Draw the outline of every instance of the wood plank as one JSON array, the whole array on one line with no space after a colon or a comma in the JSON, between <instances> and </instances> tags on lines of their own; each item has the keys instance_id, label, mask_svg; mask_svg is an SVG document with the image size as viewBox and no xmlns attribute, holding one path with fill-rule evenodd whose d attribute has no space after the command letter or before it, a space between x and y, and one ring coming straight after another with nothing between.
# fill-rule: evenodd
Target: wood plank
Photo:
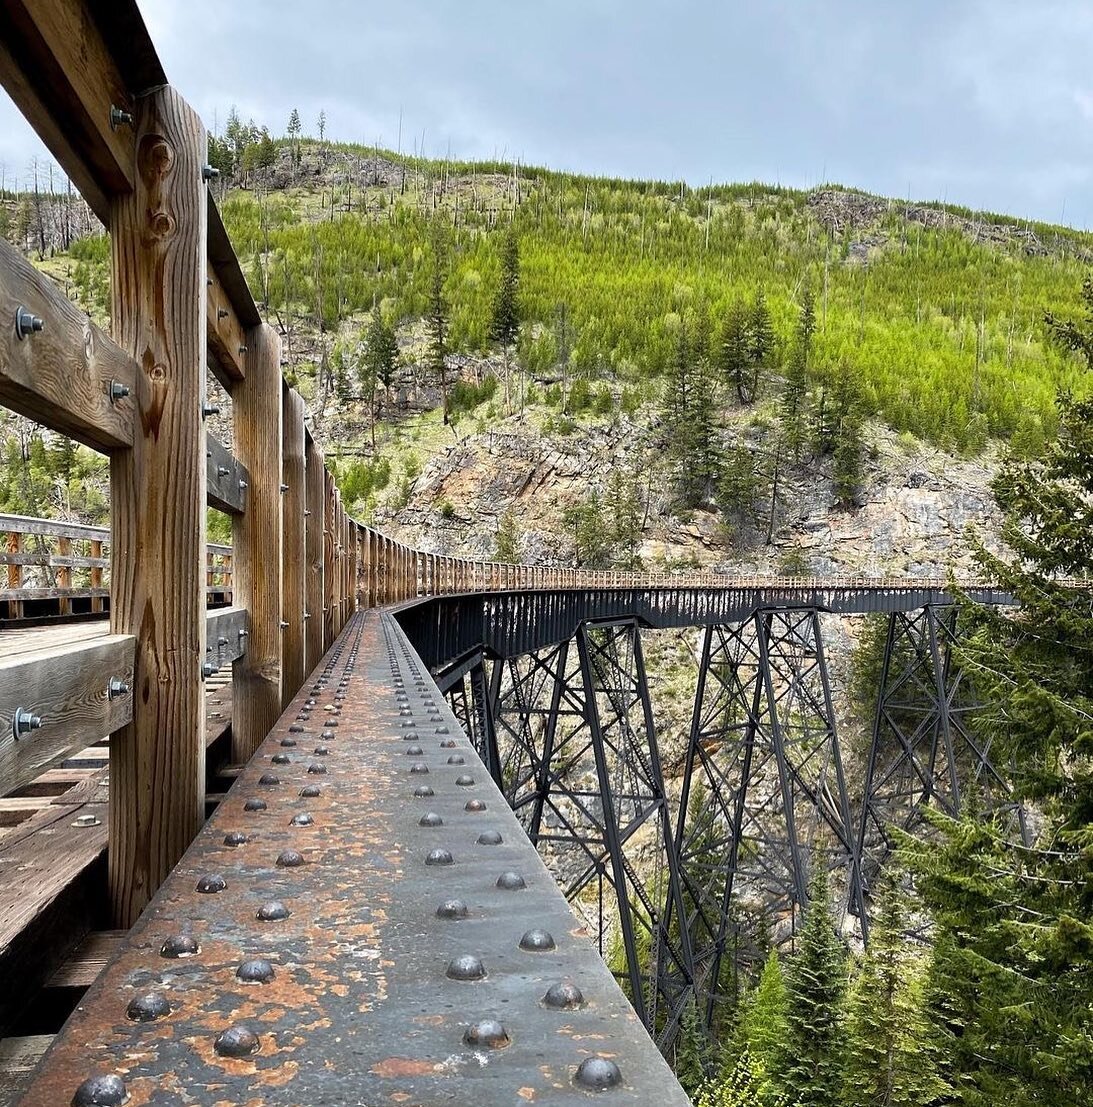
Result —
<instances>
[{"instance_id":1,"label":"wood plank","mask_svg":"<svg viewBox=\"0 0 1093 1107\"><path fill-rule=\"evenodd\" d=\"M133 195L116 200L111 212L113 327L122 347L130 351L142 368L137 393L140 414L132 448L112 458L112 567L111 620L115 631L137 635L133 720L111 743L111 844L109 860L111 894L117 925L129 926L187 847L204 818L205 706L201 669L205 659L206 467L201 402L204 391L206 339L206 188L201 171L206 160L206 133L198 116L171 87L151 91L136 104L137 184Z\"/></svg>"},{"instance_id":2,"label":"wood plank","mask_svg":"<svg viewBox=\"0 0 1093 1107\"><path fill-rule=\"evenodd\" d=\"M215 270L211 267L208 272L207 299L207 333L210 358L210 367L230 395L236 381L242 380L245 375L246 333L232 302Z\"/></svg>"},{"instance_id":3,"label":"wood plank","mask_svg":"<svg viewBox=\"0 0 1093 1107\"><path fill-rule=\"evenodd\" d=\"M228 514L240 514L245 511L250 480L250 475L245 466L237 460L227 448L210 434L206 438L207 497L208 505Z\"/></svg>"},{"instance_id":4,"label":"wood plank","mask_svg":"<svg viewBox=\"0 0 1093 1107\"><path fill-rule=\"evenodd\" d=\"M301 396L286 384L283 388L283 434L282 481L285 490L282 496L283 564L283 611L282 620L285 624L282 642L283 658L282 705L287 705L302 685L306 675L305 619L306 601L306 559L305 512L307 499L304 432L305 405Z\"/></svg>"},{"instance_id":5,"label":"wood plank","mask_svg":"<svg viewBox=\"0 0 1093 1107\"><path fill-rule=\"evenodd\" d=\"M68 959L52 973L46 983L46 989L76 989L85 990L91 986L108 963L118 952L127 933L123 930L91 931L76 948Z\"/></svg>"},{"instance_id":6,"label":"wood plank","mask_svg":"<svg viewBox=\"0 0 1093 1107\"><path fill-rule=\"evenodd\" d=\"M133 393L137 371L135 362L85 316L48 277L40 273L7 242L0 242L0 395L2 405L96 449L112 450L132 443L134 416ZM20 306L43 320L43 329L20 339L12 322ZM107 393L111 379L130 389L130 395L112 404Z\"/></svg>"},{"instance_id":7,"label":"wood plank","mask_svg":"<svg viewBox=\"0 0 1093 1107\"><path fill-rule=\"evenodd\" d=\"M280 488L282 472L282 380L280 368L280 339L271 327L264 324L249 331L245 380L237 382L233 396L235 453L250 471L252 480L247 513L233 517L233 544L235 552L233 586L235 602L249 612L249 635L246 654L234 665L233 733L233 759L247 761L281 713L282 647L281 622L282 602L282 529Z\"/></svg>"},{"instance_id":8,"label":"wood plank","mask_svg":"<svg viewBox=\"0 0 1093 1107\"><path fill-rule=\"evenodd\" d=\"M0 791L10 792L30 782L45 769L127 724L133 716L133 695L128 693L109 697L109 682L116 678L132 688L135 640L131 635L111 635L3 657L0 664ZM41 719L41 727L16 738L13 733L13 719L18 710L28 711Z\"/></svg>"},{"instance_id":9,"label":"wood plank","mask_svg":"<svg viewBox=\"0 0 1093 1107\"><path fill-rule=\"evenodd\" d=\"M230 677L229 665L247 652L249 635L249 617L246 609L238 606L230 606L209 611L207 615L207 658Z\"/></svg>"},{"instance_id":10,"label":"wood plank","mask_svg":"<svg viewBox=\"0 0 1093 1107\"><path fill-rule=\"evenodd\" d=\"M108 528L59 520L53 520L3 513L0 517L0 532L15 532L25 535L37 535L49 537L66 537L79 540L98 541L109 541L110 533Z\"/></svg>"},{"instance_id":11,"label":"wood plank","mask_svg":"<svg viewBox=\"0 0 1093 1107\"><path fill-rule=\"evenodd\" d=\"M50 651L58 646L90 641L110 636L109 621L103 620L67 623L62 625L45 627L14 626L0 630L0 656L10 660L17 654L24 654Z\"/></svg>"},{"instance_id":12,"label":"wood plank","mask_svg":"<svg viewBox=\"0 0 1093 1107\"><path fill-rule=\"evenodd\" d=\"M311 672L323 657L324 643L323 598L324 594L324 531L323 524L325 495L323 454L310 432L305 432L305 447L307 498L307 523L305 536L306 578L306 671Z\"/></svg>"},{"instance_id":13,"label":"wood plank","mask_svg":"<svg viewBox=\"0 0 1093 1107\"><path fill-rule=\"evenodd\" d=\"M40 1060L54 1039L53 1034L11 1037L0 1040L0 1105L14 1104L26 1089Z\"/></svg>"}]
</instances>

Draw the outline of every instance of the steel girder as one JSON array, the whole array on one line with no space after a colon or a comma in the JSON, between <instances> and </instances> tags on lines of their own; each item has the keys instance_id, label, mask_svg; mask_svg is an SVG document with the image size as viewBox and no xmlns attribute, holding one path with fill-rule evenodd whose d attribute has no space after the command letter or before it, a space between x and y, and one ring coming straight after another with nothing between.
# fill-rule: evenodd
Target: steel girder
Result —
<instances>
[{"instance_id":1,"label":"steel girder","mask_svg":"<svg viewBox=\"0 0 1093 1107\"><path fill-rule=\"evenodd\" d=\"M637 622L581 623L573 639L537 653L491 662L485 703L496 743L500 787L530 836L553 869L567 897L623 985L644 1025L664 1049L674 1036L682 1009L693 990L689 933L669 930L667 920L683 908L680 879Z\"/></svg>"},{"instance_id":2,"label":"steel girder","mask_svg":"<svg viewBox=\"0 0 1093 1107\"><path fill-rule=\"evenodd\" d=\"M676 829L676 847L683 883L685 930L691 937L696 985L707 1023L712 1025L731 987L737 961L761 958L767 945L791 938L800 909L806 904L809 874L817 864L837 874L835 884L845 902L853 897L855 839L833 710L818 611L811 609L760 609L741 624L705 628Z\"/></svg>"},{"instance_id":3,"label":"steel girder","mask_svg":"<svg viewBox=\"0 0 1093 1107\"><path fill-rule=\"evenodd\" d=\"M990 757L990 742L970 733L966 718L977 707L954 657L958 612L954 605L928 605L914 613L890 613L858 831L859 878L857 884L861 897L857 905L864 933L868 931L868 896L871 885L890 851L892 827L912 833L924 829L924 809L932 808L952 817L970 813L978 817L1008 814L1024 835L1024 811L1012 796L1010 786Z\"/></svg>"}]
</instances>

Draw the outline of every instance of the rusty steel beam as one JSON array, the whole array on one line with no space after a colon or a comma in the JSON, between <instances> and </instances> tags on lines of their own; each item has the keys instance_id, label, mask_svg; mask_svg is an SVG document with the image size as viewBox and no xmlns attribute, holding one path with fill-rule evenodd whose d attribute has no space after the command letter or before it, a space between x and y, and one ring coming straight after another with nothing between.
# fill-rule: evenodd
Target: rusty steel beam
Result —
<instances>
[{"instance_id":1,"label":"rusty steel beam","mask_svg":"<svg viewBox=\"0 0 1093 1107\"><path fill-rule=\"evenodd\" d=\"M25 1106L162 1102L298 1104L339 1103L588 1103L589 1092L604 1087L603 1102L685 1107L689 1102L565 901L393 617L376 611L356 615L291 704L56 1040L22 1101Z\"/></svg>"}]
</instances>

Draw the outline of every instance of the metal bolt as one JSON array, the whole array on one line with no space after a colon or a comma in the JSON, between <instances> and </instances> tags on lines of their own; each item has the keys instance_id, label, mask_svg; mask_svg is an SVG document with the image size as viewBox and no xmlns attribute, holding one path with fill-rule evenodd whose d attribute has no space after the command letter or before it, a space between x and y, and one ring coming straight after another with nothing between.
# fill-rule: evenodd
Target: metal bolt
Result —
<instances>
[{"instance_id":1,"label":"metal bolt","mask_svg":"<svg viewBox=\"0 0 1093 1107\"><path fill-rule=\"evenodd\" d=\"M286 621L281 620L279 624L281 629L286 629L291 625Z\"/></svg>"},{"instance_id":2,"label":"metal bolt","mask_svg":"<svg viewBox=\"0 0 1093 1107\"><path fill-rule=\"evenodd\" d=\"M111 404L116 404L119 400L129 396L131 391L128 386L112 379L108 385L108 397Z\"/></svg>"},{"instance_id":3,"label":"metal bolt","mask_svg":"<svg viewBox=\"0 0 1093 1107\"><path fill-rule=\"evenodd\" d=\"M446 973L449 978L462 981L471 981L483 979L486 975L486 970L482 962L478 957L471 955L463 955L449 962Z\"/></svg>"},{"instance_id":4,"label":"metal bolt","mask_svg":"<svg viewBox=\"0 0 1093 1107\"><path fill-rule=\"evenodd\" d=\"M200 879L196 886L196 892L203 894L215 894L223 891L227 887L226 882L222 876L218 875L206 875Z\"/></svg>"},{"instance_id":5,"label":"metal bolt","mask_svg":"<svg viewBox=\"0 0 1093 1107\"><path fill-rule=\"evenodd\" d=\"M447 759L447 763L451 765L461 765L465 764L465 758L459 754L454 754Z\"/></svg>"},{"instance_id":6,"label":"metal bolt","mask_svg":"<svg viewBox=\"0 0 1093 1107\"><path fill-rule=\"evenodd\" d=\"M280 493L287 493L289 490L289 485L282 483L280 486Z\"/></svg>"},{"instance_id":7,"label":"metal bolt","mask_svg":"<svg viewBox=\"0 0 1093 1107\"><path fill-rule=\"evenodd\" d=\"M207 661L202 664L202 676L208 678L220 672L218 666L211 662Z\"/></svg>"},{"instance_id":8,"label":"metal bolt","mask_svg":"<svg viewBox=\"0 0 1093 1107\"><path fill-rule=\"evenodd\" d=\"M230 467L226 466L218 466L217 471L218 475L222 477L229 475L231 471Z\"/></svg>"},{"instance_id":9,"label":"metal bolt","mask_svg":"<svg viewBox=\"0 0 1093 1107\"><path fill-rule=\"evenodd\" d=\"M202 402L201 407L201 415L203 420L207 419L220 413L220 407L217 405L209 403L207 400Z\"/></svg>"},{"instance_id":10,"label":"metal bolt","mask_svg":"<svg viewBox=\"0 0 1093 1107\"><path fill-rule=\"evenodd\" d=\"M462 774L456 778L455 782L457 786L463 786L465 787L474 785L474 778L468 774Z\"/></svg>"},{"instance_id":11,"label":"metal bolt","mask_svg":"<svg viewBox=\"0 0 1093 1107\"><path fill-rule=\"evenodd\" d=\"M71 1102L73 1107L116 1107L126 1101L129 1097L125 1084L117 1075L97 1075L83 1081L77 1089Z\"/></svg>"},{"instance_id":12,"label":"metal bolt","mask_svg":"<svg viewBox=\"0 0 1093 1107\"><path fill-rule=\"evenodd\" d=\"M238 638L244 638L249 636L249 631L245 629L240 629L237 633Z\"/></svg>"},{"instance_id":13,"label":"metal bolt","mask_svg":"<svg viewBox=\"0 0 1093 1107\"><path fill-rule=\"evenodd\" d=\"M256 1052L259 1048L259 1041L256 1035L245 1026L237 1025L228 1028L218 1035L214 1042L214 1049L218 1055L230 1058L239 1058L248 1056Z\"/></svg>"},{"instance_id":14,"label":"metal bolt","mask_svg":"<svg viewBox=\"0 0 1093 1107\"><path fill-rule=\"evenodd\" d=\"M150 1022L167 1016L170 1012L170 1005L166 998L156 993L147 993L132 1000L127 1007L126 1014L131 1021Z\"/></svg>"},{"instance_id":15,"label":"metal bolt","mask_svg":"<svg viewBox=\"0 0 1093 1107\"><path fill-rule=\"evenodd\" d=\"M309 612L304 612L304 613L303 617L305 621L310 619L311 617L311 613Z\"/></svg>"},{"instance_id":16,"label":"metal bolt","mask_svg":"<svg viewBox=\"0 0 1093 1107\"><path fill-rule=\"evenodd\" d=\"M238 347L238 351L240 355L244 355L248 352L248 348L246 345L242 345Z\"/></svg>"},{"instance_id":17,"label":"metal bolt","mask_svg":"<svg viewBox=\"0 0 1093 1107\"><path fill-rule=\"evenodd\" d=\"M413 792L414 797L419 798L426 798L434 796L434 791L429 785L419 785Z\"/></svg>"},{"instance_id":18,"label":"metal bolt","mask_svg":"<svg viewBox=\"0 0 1093 1107\"><path fill-rule=\"evenodd\" d=\"M12 724L13 737L17 740L33 731L42 727L43 723L42 717L34 715L31 711L18 707L15 711Z\"/></svg>"},{"instance_id":19,"label":"metal bolt","mask_svg":"<svg viewBox=\"0 0 1093 1107\"><path fill-rule=\"evenodd\" d=\"M248 487L248 481L241 479L237 482L240 490L246 490Z\"/></svg>"},{"instance_id":20,"label":"metal bolt","mask_svg":"<svg viewBox=\"0 0 1093 1107\"><path fill-rule=\"evenodd\" d=\"M438 906L436 913L437 917L452 920L464 918L468 917L468 907L463 901L456 899L445 901Z\"/></svg>"},{"instance_id":21,"label":"metal bolt","mask_svg":"<svg viewBox=\"0 0 1093 1107\"><path fill-rule=\"evenodd\" d=\"M269 961L264 959L255 959L242 962L236 971L236 978L245 983L267 983L273 979L275 974L273 967Z\"/></svg>"},{"instance_id":22,"label":"metal bolt","mask_svg":"<svg viewBox=\"0 0 1093 1107\"><path fill-rule=\"evenodd\" d=\"M314 819L312 815L308 813L299 813L290 820L290 826L310 826L314 824Z\"/></svg>"},{"instance_id":23,"label":"metal bolt","mask_svg":"<svg viewBox=\"0 0 1093 1107\"><path fill-rule=\"evenodd\" d=\"M41 332L44 326L42 318L36 316L23 306L17 306L15 318L15 328L17 337L21 340L35 332Z\"/></svg>"},{"instance_id":24,"label":"metal bolt","mask_svg":"<svg viewBox=\"0 0 1093 1107\"><path fill-rule=\"evenodd\" d=\"M486 810L486 805L483 801L476 799L472 799L467 802L464 807L465 811L472 813L478 813Z\"/></svg>"},{"instance_id":25,"label":"metal bolt","mask_svg":"<svg viewBox=\"0 0 1093 1107\"><path fill-rule=\"evenodd\" d=\"M299 795L303 798L315 798L321 795L321 788L316 785L307 785L300 789Z\"/></svg>"},{"instance_id":26,"label":"metal bolt","mask_svg":"<svg viewBox=\"0 0 1093 1107\"><path fill-rule=\"evenodd\" d=\"M557 1009L567 1010L581 1007L584 1002L584 997L579 988L571 982L563 981L551 986L543 998L544 1005Z\"/></svg>"},{"instance_id":27,"label":"metal bolt","mask_svg":"<svg viewBox=\"0 0 1093 1107\"><path fill-rule=\"evenodd\" d=\"M93 814L78 815L71 825L74 827L87 828L101 825L101 820Z\"/></svg>"},{"instance_id":28,"label":"metal bolt","mask_svg":"<svg viewBox=\"0 0 1093 1107\"><path fill-rule=\"evenodd\" d=\"M207 182L215 179L220 176L220 170L209 164L205 164L202 168L202 179Z\"/></svg>"},{"instance_id":29,"label":"metal bolt","mask_svg":"<svg viewBox=\"0 0 1093 1107\"><path fill-rule=\"evenodd\" d=\"M466 1029L463 1040L466 1045L476 1048L500 1049L509 1045L511 1041L509 1034L503 1025L498 1020L487 1019L474 1024Z\"/></svg>"},{"instance_id":30,"label":"metal bolt","mask_svg":"<svg viewBox=\"0 0 1093 1107\"><path fill-rule=\"evenodd\" d=\"M108 700L112 700L130 693L130 685L125 681L119 678L110 678L107 691L108 695Z\"/></svg>"},{"instance_id":31,"label":"metal bolt","mask_svg":"<svg viewBox=\"0 0 1093 1107\"><path fill-rule=\"evenodd\" d=\"M441 816L434 812L427 812L419 819L419 825L423 827L435 828L443 825L443 820Z\"/></svg>"},{"instance_id":32,"label":"metal bolt","mask_svg":"<svg viewBox=\"0 0 1093 1107\"><path fill-rule=\"evenodd\" d=\"M284 850L277 857L276 862L276 866L289 868L298 867L304 864L304 858L297 850Z\"/></svg>"},{"instance_id":33,"label":"metal bolt","mask_svg":"<svg viewBox=\"0 0 1093 1107\"><path fill-rule=\"evenodd\" d=\"M223 840L223 844L230 847L237 847L246 844L249 840L247 835L237 831L233 831L226 834Z\"/></svg>"},{"instance_id":34,"label":"metal bolt","mask_svg":"<svg viewBox=\"0 0 1093 1107\"><path fill-rule=\"evenodd\" d=\"M616 1064L608 1059L599 1057L592 1057L584 1059L575 1072L574 1079L579 1086L593 1091L603 1091L616 1086L622 1081L621 1073Z\"/></svg>"},{"instance_id":35,"label":"metal bolt","mask_svg":"<svg viewBox=\"0 0 1093 1107\"><path fill-rule=\"evenodd\" d=\"M115 105L111 105L110 112L110 125L112 130L116 130L121 126L131 126L133 123L133 114L120 108Z\"/></svg>"},{"instance_id":36,"label":"metal bolt","mask_svg":"<svg viewBox=\"0 0 1093 1107\"><path fill-rule=\"evenodd\" d=\"M497 888L504 890L520 890L526 888L526 882L522 876L515 872L509 871L501 874L496 883Z\"/></svg>"},{"instance_id":37,"label":"metal bolt","mask_svg":"<svg viewBox=\"0 0 1093 1107\"><path fill-rule=\"evenodd\" d=\"M228 643L228 639L225 637L218 637L217 641L217 645L220 647L226 646Z\"/></svg>"},{"instance_id":38,"label":"metal bolt","mask_svg":"<svg viewBox=\"0 0 1093 1107\"><path fill-rule=\"evenodd\" d=\"M288 918L291 913L281 901L269 901L260 907L256 913L256 918L261 921L279 921Z\"/></svg>"},{"instance_id":39,"label":"metal bolt","mask_svg":"<svg viewBox=\"0 0 1093 1107\"><path fill-rule=\"evenodd\" d=\"M488 831L478 835L477 844L482 845L498 845L502 843L502 837L500 833L496 831Z\"/></svg>"},{"instance_id":40,"label":"metal bolt","mask_svg":"<svg viewBox=\"0 0 1093 1107\"><path fill-rule=\"evenodd\" d=\"M262 811L267 809L267 804L264 800L258 799L248 799L245 803L243 809L246 812L255 812Z\"/></svg>"},{"instance_id":41,"label":"metal bolt","mask_svg":"<svg viewBox=\"0 0 1093 1107\"><path fill-rule=\"evenodd\" d=\"M163 944L160 953L162 957L172 959L194 956L200 951L200 947L194 938L189 935L176 935L168 938Z\"/></svg>"},{"instance_id":42,"label":"metal bolt","mask_svg":"<svg viewBox=\"0 0 1093 1107\"><path fill-rule=\"evenodd\" d=\"M526 951L541 952L555 949L555 942L551 934L544 929L536 928L524 933L519 942L520 948Z\"/></svg>"},{"instance_id":43,"label":"metal bolt","mask_svg":"<svg viewBox=\"0 0 1093 1107\"><path fill-rule=\"evenodd\" d=\"M279 785L280 781L276 775L271 773L264 773L259 779L258 784L265 786L274 786Z\"/></svg>"},{"instance_id":44,"label":"metal bolt","mask_svg":"<svg viewBox=\"0 0 1093 1107\"><path fill-rule=\"evenodd\" d=\"M217 312L217 318L222 319L227 318L230 314L228 310L223 308L218 307Z\"/></svg>"}]
</instances>

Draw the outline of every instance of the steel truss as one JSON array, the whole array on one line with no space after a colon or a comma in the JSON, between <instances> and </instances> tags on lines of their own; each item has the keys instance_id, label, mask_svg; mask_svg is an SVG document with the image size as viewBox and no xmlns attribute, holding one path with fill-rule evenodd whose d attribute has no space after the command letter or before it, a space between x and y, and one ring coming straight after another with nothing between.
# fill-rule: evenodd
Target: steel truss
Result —
<instances>
[{"instance_id":1,"label":"steel truss","mask_svg":"<svg viewBox=\"0 0 1093 1107\"><path fill-rule=\"evenodd\" d=\"M969 813L978 817L1008 815L1024 835L1024 811L1012 797L1010 786L990 758L990 740L971 735L965 719L977 707L954 657L959 609L952 605L929 605L913 613L890 613L858 834L860 910L864 932L868 929L868 898L870 887L890 851L892 827L911 832L923 830L925 808L932 808L953 817Z\"/></svg>"},{"instance_id":2,"label":"steel truss","mask_svg":"<svg viewBox=\"0 0 1093 1107\"><path fill-rule=\"evenodd\" d=\"M693 983L688 933L670 932L666 920L683 906L680 879L637 622L633 620L581 623L573 639L539 652L489 663L475 687L473 670L467 674L475 704L476 745L485 754L487 732L493 734L497 783L554 871L566 895L625 989L644 1025L663 1048L672 1038Z\"/></svg>"},{"instance_id":3,"label":"steel truss","mask_svg":"<svg viewBox=\"0 0 1093 1107\"><path fill-rule=\"evenodd\" d=\"M708 1025L716 1021L721 1000L728 998L737 964L762 957L767 946L791 938L799 910L807 902L809 874L817 864L837 873L836 887L846 901L854 873L854 836L817 610L809 609L762 609L740 624L705 628L677 822L676 841L684 891L686 928L692 944L696 987Z\"/></svg>"}]
</instances>

